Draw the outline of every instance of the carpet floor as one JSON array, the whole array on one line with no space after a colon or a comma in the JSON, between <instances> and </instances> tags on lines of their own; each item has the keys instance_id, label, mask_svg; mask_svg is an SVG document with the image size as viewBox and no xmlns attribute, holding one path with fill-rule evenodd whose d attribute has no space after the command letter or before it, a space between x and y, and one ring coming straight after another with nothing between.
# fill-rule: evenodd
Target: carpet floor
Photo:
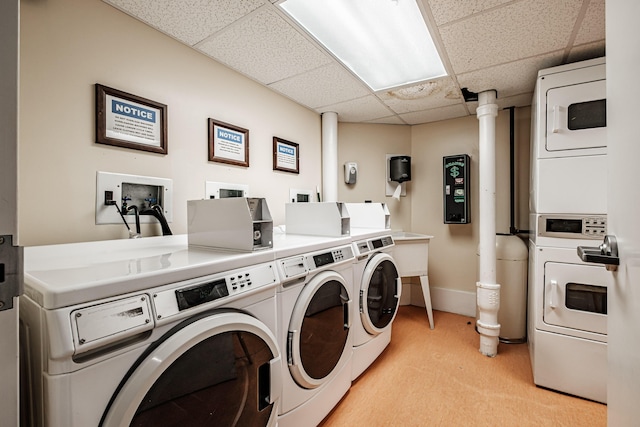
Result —
<instances>
[{"instance_id":1,"label":"carpet floor","mask_svg":"<svg viewBox=\"0 0 640 427\"><path fill-rule=\"evenodd\" d=\"M322 427L350 426L437 426L546 426L589 427L606 426L608 406L534 386L527 344L499 344L497 356L491 359L479 353L479 337L474 328L475 319L446 312L434 311L435 329L430 331L424 307L401 306L394 322L391 342L380 357L355 381L347 394L321 424Z\"/></svg>"}]
</instances>

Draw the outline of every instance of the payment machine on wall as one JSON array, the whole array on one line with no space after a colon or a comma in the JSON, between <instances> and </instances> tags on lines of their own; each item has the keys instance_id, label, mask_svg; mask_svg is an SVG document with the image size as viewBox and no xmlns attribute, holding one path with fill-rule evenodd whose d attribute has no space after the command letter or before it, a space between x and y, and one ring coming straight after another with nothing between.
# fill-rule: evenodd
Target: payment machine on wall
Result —
<instances>
[{"instance_id":1,"label":"payment machine on wall","mask_svg":"<svg viewBox=\"0 0 640 427\"><path fill-rule=\"evenodd\" d=\"M471 222L470 215L470 187L469 183L470 173L470 157L466 154L443 157L443 181L444 193L443 198L444 224L465 224Z\"/></svg>"}]
</instances>

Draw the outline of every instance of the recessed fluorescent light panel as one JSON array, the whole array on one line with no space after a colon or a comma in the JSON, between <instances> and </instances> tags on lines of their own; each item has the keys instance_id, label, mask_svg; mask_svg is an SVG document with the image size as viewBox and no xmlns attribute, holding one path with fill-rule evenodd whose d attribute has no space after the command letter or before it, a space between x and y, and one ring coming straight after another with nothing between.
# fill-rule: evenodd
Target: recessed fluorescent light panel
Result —
<instances>
[{"instance_id":1,"label":"recessed fluorescent light panel","mask_svg":"<svg viewBox=\"0 0 640 427\"><path fill-rule=\"evenodd\" d=\"M278 5L367 84L372 90L377 91L444 76L446 72L419 8L415 0L285 0Z\"/></svg>"}]
</instances>

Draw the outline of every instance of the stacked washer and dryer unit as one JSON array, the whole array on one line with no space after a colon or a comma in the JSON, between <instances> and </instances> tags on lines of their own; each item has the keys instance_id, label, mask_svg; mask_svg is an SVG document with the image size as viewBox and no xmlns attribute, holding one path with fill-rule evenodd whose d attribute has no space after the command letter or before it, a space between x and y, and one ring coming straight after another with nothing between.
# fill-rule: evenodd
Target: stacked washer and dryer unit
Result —
<instances>
[{"instance_id":1,"label":"stacked washer and dryer unit","mask_svg":"<svg viewBox=\"0 0 640 427\"><path fill-rule=\"evenodd\" d=\"M579 246L597 247L605 237L607 228L606 165L606 123L605 60L601 58L539 71L532 107L532 136L530 200L530 240L528 318L528 337L534 380L537 385L601 402L606 402L607 360L607 291L611 284L611 275L607 273L604 264L584 263L576 251Z\"/></svg>"}]
</instances>

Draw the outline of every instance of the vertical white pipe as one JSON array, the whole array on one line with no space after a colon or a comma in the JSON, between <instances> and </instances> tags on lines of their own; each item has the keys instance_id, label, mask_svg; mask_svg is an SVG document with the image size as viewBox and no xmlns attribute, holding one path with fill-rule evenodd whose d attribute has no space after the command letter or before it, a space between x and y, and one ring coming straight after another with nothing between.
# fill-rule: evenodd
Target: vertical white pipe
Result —
<instances>
[{"instance_id":1,"label":"vertical white pipe","mask_svg":"<svg viewBox=\"0 0 640 427\"><path fill-rule=\"evenodd\" d=\"M338 114L334 112L326 112L322 114L322 165L323 201L337 201L338 197L338 178L339 174L338 169Z\"/></svg>"},{"instance_id":2,"label":"vertical white pipe","mask_svg":"<svg viewBox=\"0 0 640 427\"><path fill-rule=\"evenodd\" d=\"M492 90L479 93L479 106L477 110L477 117L479 121L479 200L480 215L479 224L479 252L480 256L479 265L479 280L477 284L477 300L479 315L477 323L477 328L480 335L480 353L492 357L497 354L498 339L500 328L497 318L500 300L500 285L496 283L496 211L495 207L496 199L496 193L495 172L496 168L495 155L495 120L497 116L496 92Z\"/></svg>"}]
</instances>

